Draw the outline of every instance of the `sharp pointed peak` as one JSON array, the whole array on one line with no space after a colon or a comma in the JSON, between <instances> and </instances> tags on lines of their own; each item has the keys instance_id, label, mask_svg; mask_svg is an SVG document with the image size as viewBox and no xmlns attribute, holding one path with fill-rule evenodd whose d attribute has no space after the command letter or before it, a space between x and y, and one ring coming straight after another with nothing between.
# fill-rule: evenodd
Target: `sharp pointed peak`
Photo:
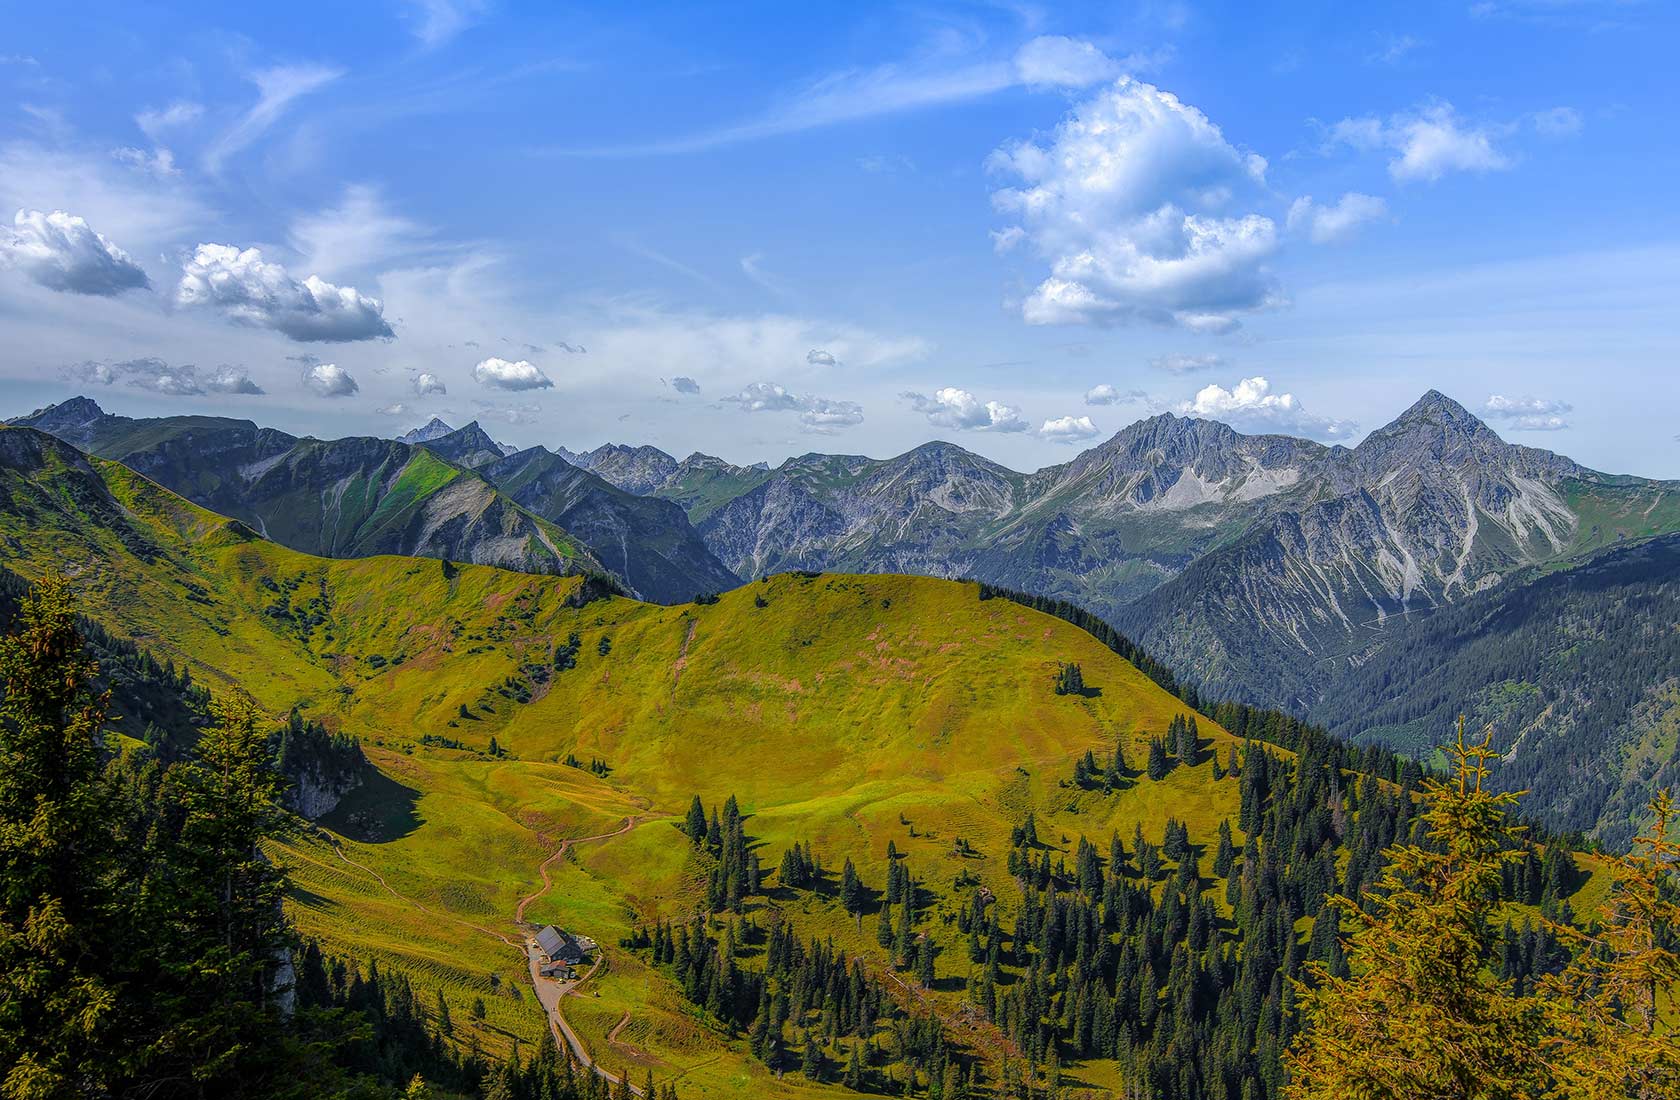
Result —
<instances>
[{"instance_id":1,"label":"sharp pointed peak","mask_svg":"<svg viewBox=\"0 0 1680 1100\"><path fill-rule=\"evenodd\" d=\"M1457 401L1438 390L1431 388L1391 423L1397 424L1421 421L1438 422L1468 426L1485 426L1482 421Z\"/></svg>"}]
</instances>

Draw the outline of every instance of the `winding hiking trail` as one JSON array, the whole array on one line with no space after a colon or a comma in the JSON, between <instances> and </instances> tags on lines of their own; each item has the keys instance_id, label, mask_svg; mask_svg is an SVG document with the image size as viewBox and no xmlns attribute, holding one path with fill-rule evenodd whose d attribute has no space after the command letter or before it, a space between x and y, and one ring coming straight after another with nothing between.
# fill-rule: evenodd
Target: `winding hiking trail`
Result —
<instances>
[{"instance_id":1,"label":"winding hiking trail","mask_svg":"<svg viewBox=\"0 0 1680 1100\"><path fill-rule=\"evenodd\" d=\"M598 951L596 961L581 977L569 982L543 978L539 972L539 956L530 941L517 941L502 933L448 913L436 910L394 888L380 872L352 858L344 851L337 837L328 833L329 842L334 853L343 863L367 875L394 898L435 918L442 918L492 937L526 956L533 988L549 1022L556 1041L566 1044L580 1064L615 1085L619 1084L621 1076L596 1063L582 1039L565 1019L560 1007L562 1000L596 975L605 963L604 954ZM514 924L524 925L527 906L545 896L553 886L550 868L565 857L575 845L609 840L627 833L653 815L649 811L628 816L618 828L601 834L563 839L556 850L537 865L542 887L518 900L514 914ZM607 1037L612 1046L630 1018L628 1011ZM644 1089L631 1083L630 1091L640 1097ZM652 810L649 803L643 810Z\"/></svg>"},{"instance_id":2,"label":"winding hiking trail","mask_svg":"<svg viewBox=\"0 0 1680 1100\"><path fill-rule=\"evenodd\" d=\"M540 960L535 948L528 943L525 948L533 988L549 1020L551 1030L557 1042L564 1043L583 1066L615 1085L621 1082L621 1076L598 1064L589 1052L588 1048L564 1016L560 1006L564 998L595 976L605 962L604 953L597 952L596 961L584 975L570 982L542 978L539 972ZM523 925L526 908L552 889L551 866L564 859L573 846L584 843L604 841L626 834L648 817L645 813L628 816L621 826L609 832L563 840L558 849L537 866L543 885L531 894L520 899L515 909L515 923ZM608 1037L609 1045L630 1018L628 1012ZM632 1084L629 1090L640 1097L644 1090Z\"/></svg>"}]
</instances>

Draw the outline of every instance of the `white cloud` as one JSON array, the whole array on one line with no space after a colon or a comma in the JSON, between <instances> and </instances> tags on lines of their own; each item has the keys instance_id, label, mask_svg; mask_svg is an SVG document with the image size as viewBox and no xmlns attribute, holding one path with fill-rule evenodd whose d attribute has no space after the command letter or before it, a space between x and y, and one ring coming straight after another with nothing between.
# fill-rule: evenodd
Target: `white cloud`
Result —
<instances>
[{"instance_id":1,"label":"white cloud","mask_svg":"<svg viewBox=\"0 0 1680 1100\"><path fill-rule=\"evenodd\" d=\"M701 387L693 378L685 376L675 376L670 381L670 387L680 393L690 395L701 393Z\"/></svg>"},{"instance_id":2,"label":"white cloud","mask_svg":"<svg viewBox=\"0 0 1680 1100\"><path fill-rule=\"evenodd\" d=\"M205 382L205 387L208 392L247 395L262 395L265 391L252 380L245 368L224 365L218 368Z\"/></svg>"},{"instance_id":3,"label":"white cloud","mask_svg":"<svg viewBox=\"0 0 1680 1100\"><path fill-rule=\"evenodd\" d=\"M1026 431L1030 426L1017 408L994 401L982 401L969 391L954 386L938 389L932 396L908 391L900 395L918 412L924 414L931 425L959 430L991 431L1005 433Z\"/></svg>"},{"instance_id":4,"label":"white cloud","mask_svg":"<svg viewBox=\"0 0 1680 1100\"><path fill-rule=\"evenodd\" d=\"M180 176L180 170L177 166L172 152L166 148L157 148L149 151L135 147L120 147L112 150L112 156L120 162L137 169L146 174L162 178Z\"/></svg>"},{"instance_id":5,"label":"white cloud","mask_svg":"<svg viewBox=\"0 0 1680 1100\"><path fill-rule=\"evenodd\" d=\"M797 412L802 425L809 430L820 433L827 433L839 428L854 426L864 421L862 407L855 402L829 399L790 391L777 384L759 381L751 383L735 394L720 398L720 402L737 405L744 412Z\"/></svg>"},{"instance_id":6,"label":"white cloud","mask_svg":"<svg viewBox=\"0 0 1680 1100\"><path fill-rule=\"evenodd\" d=\"M1572 411L1572 407L1568 402L1525 396L1516 397L1496 394L1489 396L1483 407L1484 415L1501 420L1508 429L1528 431L1564 430L1571 426L1564 415Z\"/></svg>"},{"instance_id":7,"label":"white cloud","mask_svg":"<svg viewBox=\"0 0 1680 1100\"><path fill-rule=\"evenodd\" d=\"M439 395L447 394L447 388L443 381L436 375L430 372L422 371L415 376L412 382L412 387L416 396Z\"/></svg>"},{"instance_id":8,"label":"white cloud","mask_svg":"<svg viewBox=\"0 0 1680 1100\"><path fill-rule=\"evenodd\" d=\"M1185 374L1197 371L1216 368L1224 365L1223 357L1215 354L1194 354L1177 353L1155 357L1149 360L1150 365L1156 369L1178 374Z\"/></svg>"},{"instance_id":9,"label":"white cloud","mask_svg":"<svg viewBox=\"0 0 1680 1100\"><path fill-rule=\"evenodd\" d=\"M173 366L157 356L116 362L84 362L66 370L66 376L78 381L109 386L119 384L171 396L199 396L209 393L251 395L262 395L265 391L252 380L246 368L224 365L204 376L191 364Z\"/></svg>"},{"instance_id":10,"label":"white cloud","mask_svg":"<svg viewBox=\"0 0 1680 1100\"><path fill-rule=\"evenodd\" d=\"M557 150L563 155L594 156L641 156L683 154L861 120L975 100L1015 87L1058 88L1082 86L1117 73L1119 65L1085 42L1052 36L1028 41L1012 58L989 57L952 62L950 50L936 48L920 58L863 69L845 69L821 76L785 97L778 106L744 121L665 140L602 148Z\"/></svg>"},{"instance_id":11,"label":"white cloud","mask_svg":"<svg viewBox=\"0 0 1680 1100\"><path fill-rule=\"evenodd\" d=\"M812 349L806 353L806 361L808 365L826 367L833 367L838 365L839 361L833 354L828 351L820 349Z\"/></svg>"},{"instance_id":12,"label":"white cloud","mask_svg":"<svg viewBox=\"0 0 1680 1100\"><path fill-rule=\"evenodd\" d=\"M417 252L426 245L426 231L415 223L387 209L378 190L365 184L348 186L338 206L300 217L293 222L289 234L291 245L306 261L311 271L330 277L343 272L385 262Z\"/></svg>"},{"instance_id":13,"label":"white cloud","mask_svg":"<svg viewBox=\"0 0 1680 1100\"><path fill-rule=\"evenodd\" d=\"M1357 426L1351 423L1309 414L1291 393L1271 393L1269 382L1261 376L1240 380L1231 390L1212 383L1198 391L1192 400L1180 404L1179 411L1188 416L1223 421L1244 431L1295 434L1325 439L1347 438Z\"/></svg>"},{"instance_id":14,"label":"white cloud","mask_svg":"<svg viewBox=\"0 0 1680 1100\"><path fill-rule=\"evenodd\" d=\"M1038 433L1041 438L1051 442L1070 444L1086 441L1098 436L1100 432L1089 416L1068 416L1044 420Z\"/></svg>"},{"instance_id":15,"label":"white cloud","mask_svg":"<svg viewBox=\"0 0 1680 1100\"><path fill-rule=\"evenodd\" d=\"M1015 67L1021 82L1029 86L1072 88L1085 87L1120 75L1117 63L1088 41L1060 36L1042 36L1025 43L1016 54Z\"/></svg>"},{"instance_id":16,"label":"white cloud","mask_svg":"<svg viewBox=\"0 0 1680 1100\"><path fill-rule=\"evenodd\" d=\"M177 101L164 108L143 110L135 116L135 123L145 136L155 144L160 145L174 132L191 125L203 115L203 107L199 103L187 101Z\"/></svg>"},{"instance_id":17,"label":"white cloud","mask_svg":"<svg viewBox=\"0 0 1680 1100\"><path fill-rule=\"evenodd\" d=\"M540 368L526 360L510 361L496 357L489 357L477 363L473 369L473 378L481 384L493 388L511 391L522 391L551 388L553 383Z\"/></svg>"},{"instance_id":18,"label":"white cloud","mask_svg":"<svg viewBox=\"0 0 1680 1100\"><path fill-rule=\"evenodd\" d=\"M488 7L488 0L407 0L407 18L412 33L425 47L432 48L444 44L462 32L480 17Z\"/></svg>"},{"instance_id":19,"label":"white cloud","mask_svg":"<svg viewBox=\"0 0 1680 1100\"><path fill-rule=\"evenodd\" d=\"M301 282L292 278L281 265L264 261L259 249L217 244L200 244L191 260L186 263L174 298L181 307L213 309L246 326L272 329L298 341L346 342L392 337L394 333L383 317L383 303L348 286L339 287L312 274Z\"/></svg>"},{"instance_id":20,"label":"white cloud","mask_svg":"<svg viewBox=\"0 0 1680 1100\"><path fill-rule=\"evenodd\" d=\"M393 417L406 415L409 411L408 407L401 402L397 402L380 407L375 410L379 414Z\"/></svg>"},{"instance_id":21,"label":"white cloud","mask_svg":"<svg viewBox=\"0 0 1680 1100\"><path fill-rule=\"evenodd\" d=\"M205 169L213 175L219 173L227 159L248 147L279 120L294 101L323 87L343 75L343 70L321 65L306 64L271 68L251 73L250 80L258 89L258 101L205 151L204 160Z\"/></svg>"},{"instance_id":22,"label":"white cloud","mask_svg":"<svg viewBox=\"0 0 1680 1100\"><path fill-rule=\"evenodd\" d=\"M1415 112L1395 115L1385 121L1374 117L1345 118L1328 129L1329 145L1344 144L1359 149L1389 148L1396 153L1387 166L1392 177L1400 181L1422 180L1433 182L1454 171L1484 173L1509 168L1512 160L1495 148L1490 130L1462 121L1450 103L1442 101L1428 105Z\"/></svg>"},{"instance_id":23,"label":"white cloud","mask_svg":"<svg viewBox=\"0 0 1680 1100\"><path fill-rule=\"evenodd\" d=\"M318 396L325 398L332 398L349 396L359 392L359 386L350 374L343 368L331 363L321 363L308 367L303 374L303 384Z\"/></svg>"},{"instance_id":24,"label":"white cloud","mask_svg":"<svg viewBox=\"0 0 1680 1100\"><path fill-rule=\"evenodd\" d=\"M1322 205L1315 203L1311 196L1303 196L1294 201L1289 209L1287 225L1291 232L1304 232L1314 244L1338 243L1350 239L1363 224L1386 217L1388 204L1381 198L1356 192L1346 192L1335 205Z\"/></svg>"},{"instance_id":25,"label":"white cloud","mask_svg":"<svg viewBox=\"0 0 1680 1100\"><path fill-rule=\"evenodd\" d=\"M17 268L33 281L49 289L87 295L112 296L129 289L149 287L147 274L126 252L90 226L84 218L61 211L18 210L10 229L0 224L0 264Z\"/></svg>"},{"instance_id":26,"label":"white cloud","mask_svg":"<svg viewBox=\"0 0 1680 1100\"><path fill-rule=\"evenodd\" d=\"M1113 323L1139 319L1178 324L1200 331L1226 331L1237 326L1241 314L1275 304L1279 297L1266 263L1278 247L1276 227L1268 216L1230 212L1240 196L1262 199L1266 160L1235 148L1202 112L1153 86L1124 77L1075 108L1042 144L1024 140L1000 147L987 161L990 171L1019 178L1022 185L993 192L994 207L1018 220L993 236L996 244L1028 240L1051 270L1021 308L1028 323Z\"/></svg>"},{"instance_id":27,"label":"white cloud","mask_svg":"<svg viewBox=\"0 0 1680 1100\"><path fill-rule=\"evenodd\" d=\"M1369 62L1391 65L1397 64L1413 52L1426 44L1423 40L1409 34L1390 35L1386 36L1380 48L1366 55Z\"/></svg>"},{"instance_id":28,"label":"white cloud","mask_svg":"<svg viewBox=\"0 0 1680 1100\"><path fill-rule=\"evenodd\" d=\"M1111 384L1103 383L1095 386L1086 391L1084 398L1084 403L1089 406L1108 406L1121 402L1121 393Z\"/></svg>"}]
</instances>

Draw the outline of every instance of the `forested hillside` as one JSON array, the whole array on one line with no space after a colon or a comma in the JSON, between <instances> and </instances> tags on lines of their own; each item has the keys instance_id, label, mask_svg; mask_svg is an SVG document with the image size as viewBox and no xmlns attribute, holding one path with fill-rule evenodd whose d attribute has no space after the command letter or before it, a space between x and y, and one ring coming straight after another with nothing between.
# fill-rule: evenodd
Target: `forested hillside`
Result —
<instances>
[{"instance_id":1,"label":"forested hillside","mask_svg":"<svg viewBox=\"0 0 1680 1100\"><path fill-rule=\"evenodd\" d=\"M1462 711L1476 728L1490 727L1500 756L1492 774L1503 789L1529 791L1523 805L1554 828L1589 833L1610 847L1623 848L1647 822L1646 805L1652 792L1680 780L1680 537L1669 536L1607 552L1582 566L1505 585L1391 628L1383 646L1369 659L1333 679L1311 716L1340 737L1386 743L1407 754L1431 752L1441 727Z\"/></svg>"}]
</instances>

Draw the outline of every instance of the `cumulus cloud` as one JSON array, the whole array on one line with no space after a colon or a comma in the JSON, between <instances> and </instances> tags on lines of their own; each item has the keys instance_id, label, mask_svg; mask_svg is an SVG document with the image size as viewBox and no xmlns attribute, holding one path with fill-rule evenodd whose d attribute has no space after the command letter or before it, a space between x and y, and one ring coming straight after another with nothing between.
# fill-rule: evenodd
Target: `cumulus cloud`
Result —
<instances>
[{"instance_id":1,"label":"cumulus cloud","mask_svg":"<svg viewBox=\"0 0 1680 1100\"><path fill-rule=\"evenodd\" d=\"M1194 354L1176 353L1151 358L1149 363L1153 368L1176 374L1184 374L1224 366L1224 361L1221 356L1214 354Z\"/></svg>"},{"instance_id":2,"label":"cumulus cloud","mask_svg":"<svg viewBox=\"0 0 1680 1100\"><path fill-rule=\"evenodd\" d=\"M806 361L808 365L824 367L833 367L838 365L838 360L830 351L819 349L812 349L806 353Z\"/></svg>"},{"instance_id":3,"label":"cumulus cloud","mask_svg":"<svg viewBox=\"0 0 1680 1100\"><path fill-rule=\"evenodd\" d=\"M1068 415L1056 418L1045 419L1038 432L1040 437L1051 442L1070 444L1086 441L1096 437L1101 433L1089 416L1076 416Z\"/></svg>"},{"instance_id":4,"label":"cumulus cloud","mask_svg":"<svg viewBox=\"0 0 1680 1100\"><path fill-rule=\"evenodd\" d=\"M751 383L735 394L721 398L720 402L737 405L744 412L796 412L805 429L825 434L834 430L863 423L863 408L855 402L829 399L790 391L777 384L762 381Z\"/></svg>"},{"instance_id":5,"label":"cumulus cloud","mask_svg":"<svg viewBox=\"0 0 1680 1100\"><path fill-rule=\"evenodd\" d=\"M406 415L409 411L408 406L400 402L396 402L388 405L377 408L375 411L380 414L394 417Z\"/></svg>"},{"instance_id":6,"label":"cumulus cloud","mask_svg":"<svg viewBox=\"0 0 1680 1100\"><path fill-rule=\"evenodd\" d=\"M333 363L321 363L308 367L304 372L302 378L305 387L322 398L335 398L353 395L359 391L359 386L349 372Z\"/></svg>"},{"instance_id":7,"label":"cumulus cloud","mask_svg":"<svg viewBox=\"0 0 1680 1100\"><path fill-rule=\"evenodd\" d=\"M1563 430L1571 427L1564 415L1572 411L1572 405L1564 401L1545 399L1529 396L1510 396L1495 394L1489 396L1483 407L1484 416L1499 419L1507 429L1525 431L1542 431Z\"/></svg>"},{"instance_id":8,"label":"cumulus cloud","mask_svg":"<svg viewBox=\"0 0 1680 1100\"><path fill-rule=\"evenodd\" d=\"M113 362L85 362L66 369L67 376L78 381L103 385L123 385L171 396L200 396L208 394L262 395L265 391L252 380L246 368L224 365L204 374L193 364L173 365L158 357L144 357Z\"/></svg>"},{"instance_id":9,"label":"cumulus cloud","mask_svg":"<svg viewBox=\"0 0 1680 1100\"><path fill-rule=\"evenodd\" d=\"M416 396L439 395L447 394L447 388L444 382L434 374L430 372L422 371L415 376L412 381L412 387Z\"/></svg>"},{"instance_id":10,"label":"cumulus cloud","mask_svg":"<svg viewBox=\"0 0 1680 1100\"><path fill-rule=\"evenodd\" d=\"M1240 197L1261 200L1266 167L1264 158L1235 148L1202 112L1157 87L1125 77L1075 107L1046 140L1007 143L988 158L989 171L1021 181L992 193L995 209L1017 220L992 238L1000 248L1027 241L1049 265L1049 274L1022 304L1023 317L1030 323L1115 323L1138 319L1175 324L1202 331L1227 331L1237 326L1241 314L1275 304L1280 296L1265 263L1279 247L1273 220L1260 214L1233 212Z\"/></svg>"},{"instance_id":11,"label":"cumulus cloud","mask_svg":"<svg viewBox=\"0 0 1680 1100\"><path fill-rule=\"evenodd\" d=\"M1230 390L1213 383L1198 391L1192 400L1182 403L1178 409L1182 414L1193 417L1219 420L1246 431L1294 434L1332 440L1349 437L1356 427L1352 422L1336 420L1308 413L1294 396L1288 393L1272 393L1268 379L1258 376L1241 380Z\"/></svg>"},{"instance_id":12,"label":"cumulus cloud","mask_svg":"<svg viewBox=\"0 0 1680 1100\"><path fill-rule=\"evenodd\" d=\"M1397 114L1384 121L1375 117L1344 118L1329 129L1329 145L1341 144L1364 150L1387 148L1395 153L1388 166L1389 174L1398 181L1424 180L1431 183L1452 172L1485 173L1510 168L1512 161L1495 147L1490 130L1461 120L1450 103L1438 101L1411 113Z\"/></svg>"},{"instance_id":13,"label":"cumulus cloud","mask_svg":"<svg viewBox=\"0 0 1680 1100\"><path fill-rule=\"evenodd\" d=\"M1084 403L1089 406L1106 406L1118 403L1121 399L1121 393L1111 384L1103 383L1095 386L1086 391L1084 398Z\"/></svg>"},{"instance_id":14,"label":"cumulus cloud","mask_svg":"<svg viewBox=\"0 0 1680 1100\"><path fill-rule=\"evenodd\" d=\"M242 325L271 329L299 342L344 342L393 337L394 333L383 317L383 303L348 286L338 286L311 275L300 282L289 275L281 264L264 261L259 249L219 244L200 244L192 258L184 264L174 300L182 307L211 309Z\"/></svg>"},{"instance_id":15,"label":"cumulus cloud","mask_svg":"<svg viewBox=\"0 0 1680 1100\"><path fill-rule=\"evenodd\" d=\"M969 391L955 387L944 387L929 396L914 392L900 394L916 411L925 415L931 425L959 430L990 431L1005 433L1026 431L1030 426L1017 408L995 401L982 401Z\"/></svg>"},{"instance_id":16,"label":"cumulus cloud","mask_svg":"<svg viewBox=\"0 0 1680 1100\"><path fill-rule=\"evenodd\" d=\"M480 361L473 369L473 377L482 385L509 391L521 391L550 388L554 384L538 367L526 360L510 361L495 356Z\"/></svg>"},{"instance_id":17,"label":"cumulus cloud","mask_svg":"<svg viewBox=\"0 0 1680 1100\"><path fill-rule=\"evenodd\" d=\"M701 393L701 387L693 378L685 376L676 376L670 380L670 387L680 393L692 395Z\"/></svg>"},{"instance_id":18,"label":"cumulus cloud","mask_svg":"<svg viewBox=\"0 0 1680 1100\"><path fill-rule=\"evenodd\" d=\"M1293 202L1288 212L1287 224L1289 231L1304 233L1314 244L1339 243L1350 239L1363 224L1386 217L1388 207L1383 198L1347 191L1335 205L1318 205L1311 196L1303 196Z\"/></svg>"},{"instance_id":19,"label":"cumulus cloud","mask_svg":"<svg viewBox=\"0 0 1680 1100\"><path fill-rule=\"evenodd\" d=\"M130 289L149 287L147 274L126 252L90 226L83 218L63 211L18 210L10 228L0 224L0 264L16 267L29 279L52 290L110 297Z\"/></svg>"}]
</instances>

